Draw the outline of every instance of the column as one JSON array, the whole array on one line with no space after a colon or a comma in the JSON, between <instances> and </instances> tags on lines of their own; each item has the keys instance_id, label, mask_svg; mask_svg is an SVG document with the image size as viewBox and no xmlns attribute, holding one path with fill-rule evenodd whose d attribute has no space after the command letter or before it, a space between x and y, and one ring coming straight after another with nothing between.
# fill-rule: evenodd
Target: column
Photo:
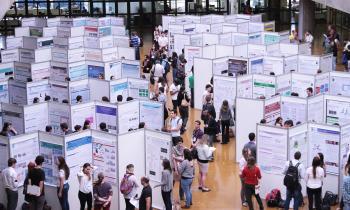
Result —
<instances>
[{"instance_id":1,"label":"column","mask_svg":"<svg viewBox=\"0 0 350 210\"><path fill-rule=\"evenodd\" d=\"M299 39L303 39L305 31L311 31L312 35L314 33L315 19L315 2L314 2L311 0L300 0L299 7L299 14L298 27L298 31Z\"/></svg>"}]
</instances>

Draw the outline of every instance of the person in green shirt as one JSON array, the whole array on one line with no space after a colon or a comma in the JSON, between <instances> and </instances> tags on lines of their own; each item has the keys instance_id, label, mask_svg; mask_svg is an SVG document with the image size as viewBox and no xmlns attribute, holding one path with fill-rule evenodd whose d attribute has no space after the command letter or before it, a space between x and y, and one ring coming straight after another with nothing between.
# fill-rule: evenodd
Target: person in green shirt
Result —
<instances>
[{"instance_id":1,"label":"person in green shirt","mask_svg":"<svg viewBox=\"0 0 350 210\"><path fill-rule=\"evenodd\" d=\"M193 65L191 71L192 72L191 77L190 75L188 79L189 81L189 86L191 93L191 97L190 104L191 108L194 108L194 80Z\"/></svg>"}]
</instances>

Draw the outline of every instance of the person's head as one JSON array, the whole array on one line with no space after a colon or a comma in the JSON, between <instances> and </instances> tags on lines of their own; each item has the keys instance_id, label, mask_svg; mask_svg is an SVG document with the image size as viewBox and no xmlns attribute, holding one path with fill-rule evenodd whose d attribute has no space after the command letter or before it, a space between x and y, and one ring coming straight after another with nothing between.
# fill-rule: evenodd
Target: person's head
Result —
<instances>
[{"instance_id":1,"label":"person's head","mask_svg":"<svg viewBox=\"0 0 350 210\"><path fill-rule=\"evenodd\" d=\"M164 91L164 87L159 87L159 92L164 93L165 89Z\"/></svg>"},{"instance_id":2,"label":"person's head","mask_svg":"<svg viewBox=\"0 0 350 210\"><path fill-rule=\"evenodd\" d=\"M13 167L14 169L17 162L15 158L9 158L8 161L8 167Z\"/></svg>"},{"instance_id":3,"label":"person's head","mask_svg":"<svg viewBox=\"0 0 350 210\"><path fill-rule=\"evenodd\" d=\"M294 125L293 121L291 120L286 120L284 123L284 127L287 128L295 126Z\"/></svg>"},{"instance_id":4,"label":"person's head","mask_svg":"<svg viewBox=\"0 0 350 210\"><path fill-rule=\"evenodd\" d=\"M313 88L312 87L308 87L306 90L307 96L309 97L313 95Z\"/></svg>"},{"instance_id":5,"label":"person's head","mask_svg":"<svg viewBox=\"0 0 350 210\"><path fill-rule=\"evenodd\" d=\"M275 125L279 124L282 125L283 125L283 121L282 117L277 117L275 121Z\"/></svg>"},{"instance_id":6,"label":"person's head","mask_svg":"<svg viewBox=\"0 0 350 210\"><path fill-rule=\"evenodd\" d=\"M320 160L321 166L325 165L324 164L324 157L323 153L319 153L315 156L318 157Z\"/></svg>"},{"instance_id":7,"label":"person's head","mask_svg":"<svg viewBox=\"0 0 350 210\"><path fill-rule=\"evenodd\" d=\"M298 151L294 153L294 159L296 160L300 160L301 156L301 152Z\"/></svg>"},{"instance_id":8,"label":"person's head","mask_svg":"<svg viewBox=\"0 0 350 210\"><path fill-rule=\"evenodd\" d=\"M208 83L205 87L205 89L209 92L211 92L212 86L209 84Z\"/></svg>"},{"instance_id":9,"label":"person's head","mask_svg":"<svg viewBox=\"0 0 350 210\"><path fill-rule=\"evenodd\" d=\"M2 132L5 132L10 131L11 127L12 127L12 123L8 122L5 122L3 126Z\"/></svg>"},{"instance_id":10,"label":"person's head","mask_svg":"<svg viewBox=\"0 0 350 210\"><path fill-rule=\"evenodd\" d=\"M177 111L178 110L174 109L170 111L170 114L171 118L175 118L177 115Z\"/></svg>"},{"instance_id":11,"label":"person's head","mask_svg":"<svg viewBox=\"0 0 350 210\"><path fill-rule=\"evenodd\" d=\"M105 74L101 73L98 75L98 79L102 79L103 80L104 79L104 75Z\"/></svg>"},{"instance_id":12,"label":"person's head","mask_svg":"<svg viewBox=\"0 0 350 210\"><path fill-rule=\"evenodd\" d=\"M182 137L179 137L179 138L176 145L178 147L182 147L183 143L183 141Z\"/></svg>"},{"instance_id":13,"label":"person's head","mask_svg":"<svg viewBox=\"0 0 350 210\"><path fill-rule=\"evenodd\" d=\"M123 100L123 96L122 95L118 95L117 98L117 102L122 102Z\"/></svg>"},{"instance_id":14,"label":"person's head","mask_svg":"<svg viewBox=\"0 0 350 210\"><path fill-rule=\"evenodd\" d=\"M193 159L192 156L191 151L188 149L184 149L184 159L189 160L187 161L191 161Z\"/></svg>"},{"instance_id":15,"label":"person's head","mask_svg":"<svg viewBox=\"0 0 350 210\"><path fill-rule=\"evenodd\" d=\"M83 102L82 101L82 97L83 96L80 95L76 96L76 99L77 103Z\"/></svg>"},{"instance_id":16,"label":"person's head","mask_svg":"<svg viewBox=\"0 0 350 210\"><path fill-rule=\"evenodd\" d=\"M173 172L172 171L171 165L169 160L165 158L164 160L163 158L162 165L164 170L169 170L169 172Z\"/></svg>"},{"instance_id":17,"label":"person's head","mask_svg":"<svg viewBox=\"0 0 350 210\"><path fill-rule=\"evenodd\" d=\"M222 103L221 110L226 111L227 111L227 110L229 107L228 101L226 100L225 99Z\"/></svg>"},{"instance_id":18,"label":"person's head","mask_svg":"<svg viewBox=\"0 0 350 210\"><path fill-rule=\"evenodd\" d=\"M145 187L149 185L149 178L146 177L142 177L141 180L141 185Z\"/></svg>"},{"instance_id":19,"label":"person's head","mask_svg":"<svg viewBox=\"0 0 350 210\"><path fill-rule=\"evenodd\" d=\"M132 34L132 36L137 36L137 32L135 31L133 31Z\"/></svg>"},{"instance_id":20,"label":"person's head","mask_svg":"<svg viewBox=\"0 0 350 210\"><path fill-rule=\"evenodd\" d=\"M62 102L63 103L68 104L69 103L67 99L63 99Z\"/></svg>"},{"instance_id":21,"label":"person's head","mask_svg":"<svg viewBox=\"0 0 350 210\"><path fill-rule=\"evenodd\" d=\"M60 126L61 130L64 132L68 130L68 124L66 123L61 123Z\"/></svg>"},{"instance_id":22,"label":"person's head","mask_svg":"<svg viewBox=\"0 0 350 210\"><path fill-rule=\"evenodd\" d=\"M295 123L297 124L295 125L300 125L302 123L299 121Z\"/></svg>"},{"instance_id":23,"label":"person's head","mask_svg":"<svg viewBox=\"0 0 350 210\"><path fill-rule=\"evenodd\" d=\"M61 156L60 156L58 157L57 158L57 165L59 170L62 170L60 169L64 170L65 174L65 179L68 180L70 174L70 170L66 163L65 158Z\"/></svg>"},{"instance_id":24,"label":"person's head","mask_svg":"<svg viewBox=\"0 0 350 210\"><path fill-rule=\"evenodd\" d=\"M194 123L195 127L195 129L199 129L201 124L201 121L200 120L196 120Z\"/></svg>"},{"instance_id":25,"label":"person's head","mask_svg":"<svg viewBox=\"0 0 350 210\"><path fill-rule=\"evenodd\" d=\"M78 132L82 130L82 126L80 125L75 125L74 128L75 132Z\"/></svg>"},{"instance_id":26,"label":"person's head","mask_svg":"<svg viewBox=\"0 0 350 210\"><path fill-rule=\"evenodd\" d=\"M107 129L107 126L105 122L101 122L99 125L100 130L102 130L102 131Z\"/></svg>"},{"instance_id":27,"label":"person's head","mask_svg":"<svg viewBox=\"0 0 350 210\"><path fill-rule=\"evenodd\" d=\"M205 98L206 102L209 103L210 103L212 99L211 96L212 95L207 95Z\"/></svg>"},{"instance_id":28,"label":"person's head","mask_svg":"<svg viewBox=\"0 0 350 210\"><path fill-rule=\"evenodd\" d=\"M128 164L126 167L126 172L129 173L134 173L134 165L132 164Z\"/></svg>"},{"instance_id":29,"label":"person's head","mask_svg":"<svg viewBox=\"0 0 350 210\"><path fill-rule=\"evenodd\" d=\"M129 97L131 96L127 97L126 101L132 101L133 99L133 97Z\"/></svg>"},{"instance_id":30,"label":"person's head","mask_svg":"<svg viewBox=\"0 0 350 210\"><path fill-rule=\"evenodd\" d=\"M305 34L305 36L309 36L311 34L310 31L306 31Z\"/></svg>"},{"instance_id":31,"label":"person's head","mask_svg":"<svg viewBox=\"0 0 350 210\"><path fill-rule=\"evenodd\" d=\"M90 120L85 120L84 122L83 129L85 130L86 129L90 129L91 128L91 124Z\"/></svg>"},{"instance_id":32,"label":"person's head","mask_svg":"<svg viewBox=\"0 0 350 210\"><path fill-rule=\"evenodd\" d=\"M53 132L52 131L52 126L51 125L47 125L45 128L45 131L49 133Z\"/></svg>"},{"instance_id":33,"label":"person's head","mask_svg":"<svg viewBox=\"0 0 350 210\"><path fill-rule=\"evenodd\" d=\"M92 168L90 163L85 163L82 168L82 172L87 175L90 175L91 173Z\"/></svg>"},{"instance_id":34,"label":"person's head","mask_svg":"<svg viewBox=\"0 0 350 210\"><path fill-rule=\"evenodd\" d=\"M250 168L254 167L256 162L255 158L253 156L249 156L247 160L247 166Z\"/></svg>"},{"instance_id":35,"label":"person's head","mask_svg":"<svg viewBox=\"0 0 350 210\"><path fill-rule=\"evenodd\" d=\"M254 141L255 139L255 133L251 132L251 134L250 132L248 136L250 141Z\"/></svg>"},{"instance_id":36,"label":"person's head","mask_svg":"<svg viewBox=\"0 0 350 210\"><path fill-rule=\"evenodd\" d=\"M249 149L247 148L243 148L242 151L242 155L247 162L249 155Z\"/></svg>"},{"instance_id":37,"label":"person's head","mask_svg":"<svg viewBox=\"0 0 350 210\"><path fill-rule=\"evenodd\" d=\"M110 102L108 97L107 96L103 96L102 99L103 102Z\"/></svg>"},{"instance_id":38,"label":"person's head","mask_svg":"<svg viewBox=\"0 0 350 210\"><path fill-rule=\"evenodd\" d=\"M271 76L275 76L275 73L274 72L270 72L269 75Z\"/></svg>"},{"instance_id":39,"label":"person's head","mask_svg":"<svg viewBox=\"0 0 350 210\"><path fill-rule=\"evenodd\" d=\"M38 156L37 156L35 160L35 164L38 166L41 166L42 165L44 161L44 157L40 155Z\"/></svg>"},{"instance_id":40,"label":"person's head","mask_svg":"<svg viewBox=\"0 0 350 210\"><path fill-rule=\"evenodd\" d=\"M44 99L46 101L50 101L51 99L52 98L48 95L46 95Z\"/></svg>"},{"instance_id":41,"label":"person's head","mask_svg":"<svg viewBox=\"0 0 350 210\"><path fill-rule=\"evenodd\" d=\"M294 92L293 93L292 91L291 96L298 97L300 95L298 93Z\"/></svg>"},{"instance_id":42,"label":"person's head","mask_svg":"<svg viewBox=\"0 0 350 210\"><path fill-rule=\"evenodd\" d=\"M104 179L105 177L103 172L99 172L97 176L98 177L97 184L100 184L104 182Z\"/></svg>"},{"instance_id":43,"label":"person's head","mask_svg":"<svg viewBox=\"0 0 350 210\"><path fill-rule=\"evenodd\" d=\"M140 122L138 128L140 129L145 128L145 122Z\"/></svg>"},{"instance_id":44,"label":"person's head","mask_svg":"<svg viewBox=\"0 0 350 210\"><path fill-rule=\"evenodd\" d=\"M34 97L33 102L34 103L39 103L39 98L38 97Z\"/></svg>"},{"instance_id":45,"label":"person's head","mask_svg":"<svg viewBox=\"0 0 350 210\"><path fill-rule=\"evenodd\" d=\"M315 156L313 159L312 163L313 171L313 177L316 178L316 168L320 166L321 166L321 162L319 157Z\"/></svg>"},{"instance_id":46,"label":"person's head","mask_svg":"<svg viewBox=\"0 0 350 210\"><path fill-rule=\"evenodd\" d=\"M260 122L260 124L266 124L267 123L266 119L261 119Z\"/></svg>"},{"instance_id":47,"label":"person's head","mask_svg":"<svg viewBox=\"0 0 350 210\"><path fill-rule=\"evenodd\" d=\"M114 76L112 76L114 75L110 76L110 80L114 80Z\"/></svg>"}]
</instances>

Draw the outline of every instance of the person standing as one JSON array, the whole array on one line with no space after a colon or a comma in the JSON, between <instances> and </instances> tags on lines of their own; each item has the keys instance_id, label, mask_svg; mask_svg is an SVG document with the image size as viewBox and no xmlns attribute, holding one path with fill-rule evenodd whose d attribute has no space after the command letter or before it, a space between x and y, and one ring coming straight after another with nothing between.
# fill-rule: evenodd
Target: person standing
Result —
<instances>
[{"instance_id":1,"label":"person standing","mask_svg":"<svg viewBox=\"0 0 350 210\"><path fill-rule=\"evenodd\" d=\"M239 175L241 182L241 189L240 194L242 206L246 207L248 204L246 200L245 193L244 178L243 180L242 175L243 169L247 166L247 162L249 155L249 150L246 148L245 147L242 151L242 156L239 162Z\"/></svg>"},{"instance_id":2,"label":"person standing","mask_svg":"<svg viewBox=\"0 0 350 210\"><path fill-rule=\"evenodd\" d=\"M193 67L192 65L191 74L188 78L189 82L189 86L191 95L191 108L194 108L194 76Z\"/></svg>"},{"instance_id":3,"label":"person standing","mask_svg":"<svg viewBox=\"0 0 350 210\"><path fill-rule=\"evenodd\" d=\"M204 134L207 134L208 136L208 144L211 148L214 144L214 143L216 135L216 129L217 124L213 116L212 117L212 113L208 112L207 115L208 115L208 119L206 124L205 125L204 130Z\"/></svg>"},{"instance_id":4,"label":"person standing","mask_svg":"<svg viewBox=\"0 0 350 210\"><path fill-rule=\"evenodd\" d=\"M140 197L139 202L139 210L152 210L152 189L149 183L149 178L145 177L142 177L141 180L141 184L143 187Z\"/></svg>"},{"instance_id":5,"label":"person standing","mask_svg":"<svg viewBox=\"0 0 350 210\"><path fill-rule=\"evenodd\" d=\"M197 161L199 168L199 178L198 176L199 187L197 188L203 192L208 192L211 190L207 187L206 187L205 183L208 171L209 164L209 160L211 160L213 152L214 151L210 149L207 143L208 135L204 135L203 137L199 139L196 145L197 154L198 156Z\"/></svg>"},{"instance_id":6,"label":"person standing","mask_svg":"<svg viewBox=\"0 0 350 210\"><path fill-rule=\"evenodd\" d=\"M80 203L80 210L85 210L85 206L87 203L87 209L90 210L92 209L92 193L93 189L92 180L92 171L93 169L90 163L85 163L81 169L81 171L77 174L79 183L79 192L78 196Z\"/></svg>"},{"instance_id":7,"label":"person standing","mask_svg":"<svg viewBox=\"0 0 350 210\"><path fill-rule=\"evenodd\" d=\"M322 188L324 176L324 171L322 167L321 169L321 163L319 158L318 157L314 157L311 167L307 168L306 173L305 179L307 188L308 201L309 209L313 209L313 204L315 199L315 204L316 210L321 210L321 198Z\"/></svg>"},{"instance_id":8,"label":"person standing","mask_svg":"<svg viewBox=\"0 0 350 210\"><path fill-rule=\"evenodd\" d=\"M221 121L222 137L222 144L227 144L229 141L229 131L230 121L234 119L233 118L232 113L227 100L224 100L221 107L219 115L219 120Z\"/></svg>"},{"instance_id":9,"label":"person standing","mask_svg":"<svg viewBox=\"0 0 350 210\"><path fill-rule=\"evenodd\" d=\"M137 33L138 32L133 31L135 32L132 32L132 35L130 41L130 46L134 48L135 50L135 60L140 60L140 54L141 40Z\"/></svg>"},{"instance_id":10,"label":"person standing","mask_svg":"<svg viewBox=\"0 0 350 210\"><path fill-rule=\"evenodd\" d=\"M244 180L245 192L246 197L249 208L249 210L254 210L252 200L252 196L254 195L258 203L259 207L260 210L264 209L258 190L259 192L259 183L262 177L261 174L260 169L256 166L256 162L254 157L250 155L247 162L247 166L243 169L242 174L242 179Z\"/></svg>"},{"instance_id":11,"label":"person standing","mask_svg":"<svg viewBox=\"0 0 350 210\"><path fill-rule=\"evenodd\" d=\"M304 174L304 167L302 163L300 162L301 154L298 150L294 155L294 159L286 162L286 164L283 173L285 176L284 180L284 184L286 187L286 199L284 207L285 210L288 210L291 199L294 198L294 205L293 209L298 210L302 203L302 188L300 182L302 178L303 180Z\"/></svg>"},{"instance_id":12,"label":"person standing","mask_svg":"<svg viewBox=\"0 0 350 210\"><path fill-rule=\"evenodd\" d=\"M350 210L350 171L348 167L347 170L346 170L343 178L342 191L342 197L343 207L341 206L343 210Z\"/></svg>"},{"instance_id":13,"label":"person standing","mask_svg":"<svg viewBox=\"0 0 350 210\"><path fill-rule=\"evenodd\" d=\"M172 143L173 145L177 145L177 143L179 140L181 136L181 131L182 123L183 123L181 118L177 116L177 110L175 109L170 112L171 119L169 120L168 131L171 132L172 139Z\"/></svg>"},{"instance_id":14,"label":"person standing","mask_svg":"<svg viewBox=\"0 0 350 210\"><path fill-rule=\"evenodd\" d=\"M103 173L101 171L98 175L98 179L93 188L94 204L94 210L108 210L110 209L113 192L111 184L105 181L105 177Z\"/></svg>"},{"instance_id":15,"label":"person standing","mask_svg":"<svg viewBox=\"0 0 350 210\"><path fill-rule=\"evenodd\" d=\"M171 60L172 72L173 76L173 80L175 80L177 74L178 68L178 56L176 52L173 52L172 55Z\"/></svg>"},{"instance_id":16,"label":"person standing","mask_svg":"<svg viewBox=\"0 0 350 210\"><path fill-rule=\"evenodd\" d=\"M175 143L177 143L176 145L172 147L172 158L174 170L173 170L176 177L173 182L175 183L175 181L179 181L179 194L180 200L184 200L184 193L181 184L180 173L179 175L178 167L184 159L184 152L185 148L183 145L183 139L180 137L178 141Z\"/></svg>"},{"instance_id":17,"label":"person standing","mask_svg":"<svg viewBox=\"0 0 350 210\"><path fill-rule=\"evenodd\" d=\"M184 159L180 164L178 167L178 171L180 176L181 176L181 188L183 189L186 199L186 203L184 207L181 208L185 209L189 209L192 203L192 195L191 188L194 176L195 170L194 164L192 158L191 152L189 149L185 149L184 152Z\"/></svg>"},{"instance_id":18,"label":"person standing","mask_svg":"<svg viewBox=\"0 0 350 210\"><path fill-rule=\"evenodd\" d=\"M249 142L244 145L244 148L247 148L249 151L251 156L252 155L255 159L256 157L256 146L255 137L255 133L249 133L248 138L249 136Z\"/></svg>"},{"instance_id":19,"label":"person standing","mask_svg":"<svg viewBox=\"0 0 350 210\"><path fill-rule=\"evenodd\" d=\"M177 110L178 104L177 102L178 94L180 90L180 85L178 84L178 80L176 79L175 78L173 82L170 86L170 93L172 101L174 111L175 110Z\"/></svg>"},{"instance_id":20,"label":"person standing","mask_svg":"<svg viewBox=\"0 0 350 210\"><path fill-rule=\"evenodd\" d=\"M60 155L57 159L57 164L59 172L58 185L57 191L58 197L62 210L68 210L70 209L68 201L68 194L69 188L68 179L70 175L70 170L66 163L65 159L61 156Z\"/></svg>"},{"instance_id":21,"label":"person standing","mask_svg":"<svg viewBox=\"0 0 350 210\"><path fill-rule=\"evenodd\" d=\"M15 136L17 135L17 131L15 129L12 125L12 123L8 122L4 122L4 124L1 132L0 135L8 137Z\"/></svg>"},{"instance_id":22,"label":"person standing","mask_svg":"<svg viewBox=\"0 0 350 210\"><path fill-rule=\"evenodd\" d=\"M168 159L163 159L162 163L163 169L162 174L161 183L153 187L155 188L160 186L161 188L161 192L163 200L166 210L172 210L172 200L171 195L173 187L173 175L170 162Z\"/></svg>"},{"instance_id":23,"label":"person standing","mask_svg":"<svg viewBox=\"0 0 350 210\"><path fill-rule=\"evenodd\" d=\"M182 121L181 134L185 132L186 130L186 126L188 121L189 113L189 105L190 99L186 91L184 86L181 86L180 89L177 100L177 102L179 105L179 110Z\"/></svg>"},{"instance_id":24,"label":"person standing","mask_svg":"<svg viewBox=\"0 0 350 210\"><path fill-rule=\"evenodd\" d=\"M133 187L125 192L122 192L126 205L126 210L133 210L136 208L130 203L130 199L134 198L137 194L137 190L139 186L137 183L137 180L135 175L134 174L134 165L132 164L128 164L126 167L126 172L124 175L124 177L120 185L121 186L122 186L123 181L129 183L128 185Z\"/></svg>"},{"instance_id":25,"label":"person standing","mask_svg":"<svg viewBox=\"0 0 350 210\"><path fill-rule=\"evenodd\" d=\"M194 128L192 136L192 146L195 146L197 142L197 141L203 137L204 133L200 127L201 125L201 121L197 120L194 123Z\"/></svg>"},{"instance_id":26,"label":"person standing","mask_svg":"<svg viewBox=\"0 0 350 210\"><path fill-rule=\"evenodd\" d=\"M309 52L311 56L312 53L312 47L314 38L311 33L310 31L307 31L304 36L304 40L307 44L308 42L309 48Z\"/></svg>"},{"instance_id":27,"label":"person standing","mask_svg":"<svg viewBox=\"0 0 350 210\"><path fill-rule=\"evenodd\" d=\"M211 94L212 90L212 86L209 84L208 83L205 87L205 90L202 95L202 102L204 106L207 102L208 104L207 96L210 96L210 101L212 100L212 96Z\"/></svg>"},{"instance_id":28,"label":"person standing","mask_svg":"<svg viewBox=\"0 0 350 210\"><path fill-rule=\"evenodd\" d=\"M40 155L36 157L35 161L36 165L35 168L30 171L28 175L28 185L33 185L39 187L40 191L38 195L31 195L30 202L30 209L33 210L42 210L44 206L45 200L45 194L44 185L45 177L45 173L42 169L42 165L44 162L44 157Z\"/></svg>"},{"instance_id":29,"label":"person standing","mask_svg":"<svg viewBox=\"0 0 350 210\"><path fill-rule=\"evenodd\" d=\"M9 158L8 161L8 167L2 171L3 181L7 198L7 210L16 210L18 201L18 175L16 171L15 170L17 161L13 158Z\"/></svg>"}]
</instances>

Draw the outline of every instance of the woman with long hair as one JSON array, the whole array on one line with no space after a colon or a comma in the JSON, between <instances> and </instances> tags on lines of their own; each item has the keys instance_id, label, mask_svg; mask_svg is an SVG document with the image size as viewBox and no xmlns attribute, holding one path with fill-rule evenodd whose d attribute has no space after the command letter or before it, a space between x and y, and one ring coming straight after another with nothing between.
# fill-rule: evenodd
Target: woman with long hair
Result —
<instances>
[{"instance_id":1,"label":"woman with long hair","mask_svg":"<svg viewBox=\"0 0 350 210\"><path fill-rule=\"evenodd\" d=\"M283 127L283 118L281 117L277 117L275 121L274 125L278 127Z\"/></svg>"},{"instance_id":2,"label":"woman with long hair","mask_svg":"<svg viewBox=\"0 0 350 210\"><path fill-rule=\"evenodd\" d=\"M90 120L86 120L84 121L83 130L90 129L91 128L91 124Z\"/></svg>"},{"instance_id":3,"label":"woman with long hair","mask_svg":"<svg viewBox=\"0 0 350 210\"><path fill-rule=\"evenodd\" d=\"M233 118L231 110L229 106L229 104L227 100L224 100L220 109L219 118L220 122L221 120L222 139L222 144L227 144L229 141L229 130L230 122L232 119Z\"/></svg>"},{"instance_id":4,"label":"woman with long hair","mask_svg":"<svg viewBox=\"0 0 350 210\"><path fill-rule=\"evenodd\" d=\"M12 123L8 122L4 122L2 130L0 134L0 135L4 136L9 137L17 135L17 132L12 125Z\"/></svg>"},{"instance_id":5,"label":"woman with long hair","mask_svg":"<svg viewBox=\"0 0 350 210\"><path fill-rule=\"evenodd\" d=\"M243 206L247 206L248 205L246 200L244 186L244 178L243 180L242 175L243 169L247 166L247 162L249 155L249 149L247 148L243 148L242 152L242 156L239 162L239 174L241 182L241 189L240 193L241 201Z\"/></svg>"},{"instance_id":6,"label":"woman with long hair","mask_svg":"<svg viewBox=\"0 0 350 210\"><path fill-rule=\"evenodd\" d=\"M315 204L316 210L321 210L321 198L322 188L324 176L324 171L322 167L321 168L321 163L320 158L316 156L317 157L314 157L312 162L312 166L307 169L305 178L307 189L308 201L309 209L313 209L313 204L315 199Z\"/></svg>"},{"instance_id":7,"label":"woman with long hair","mask_svg":"<svg viewBox=\"0 0 350 210\"><path fill-rule=\"evenodd\" d=\"M245 194L246 198L249 208L249 210L254 210L253 206L252 197L254 195L259 205L260 210L264 209L259 193L259 183L262 177L261 174L259 167L256 166L256 161L254 157L250 156L247 160L247 164L244 168L242 172L241 178L244 180Z\"/></svg>"},{"instance_id":8,"label":"woman with long hair","mask_svg":"<svg viewBox=\"0 0 350 210\"><path fill-rule=\"evenodd\" d=\"M161 186L161 192L163 200L166 210L172 210L172 200L171 195L173 187L173 175L170 162L168 159L163 159L162 165L163 167L161 182L160 184L154 186L154 188Z\"/></svg>"},{"instance_id":9,"label":"woman with long hair","mask_svg":"<svg viewBox=\"0 0 350 210\"><path fill-rule=\"evenodd\" d=\"M184 152L184 161L181 162L178 168L179 173L181 176L181 186L184 192L186 199L186 203L184 207L182 208L186 209L190 208L190 207L192 203L192 196L191 187L192 185L195 172L195 170L194 163L193 163L191 151L189 149L185 149Z\"/></svg>"},{"instance_id":10,"label":"woman with long hair","mask_svg":"<svg viewBox=\"0 0 350 210\"><path fill-rule=\"evenodd\" d=\"M78 195L80 203L80 210L85 210L85 206L87 203L88 210L91 210L92 208L92 193L93 189L92 180L92 172L93 168L90 163L85 163L82 167L80 172L77 174L79 183L79 193Z\"/></svg>"},{"instance_id":11,"label":"woman with long hair","mask_svg":"<svg viewBox=\"0 0 350 210\"><path fill-rule=\"evenodd\" d=\"M317 156L320 160L320 167L323 168L324 172L324 177L326 177L326 166L324 161L324 157L323 153L318 153Z\"/></svg>"},{"instance_id":12,"label":"woman with long hair","mask_svg":"<svg viewBox=\"0 0 350 210\"><path fill-rule=\"evenodd\" d=\"M198 157L197 161L199 168L199 176L198 178L199 186L198 188L204 192L209 192L210 190L207 186L206 188L205 181L207 176L209 164L209 160L211 160L213 150L210 149L207 143L208 135L203 135L203 137L198 140L196 146L197 153Z\"/></svg>"},{"instance_id":13,"label":"woman with long hair","mask_svg":"<svg viewBox=\"0 0 350 210\"><path fill-rule=\"evenodd\" d=\"M65 159L61 156L60 155L57 159L57 164L59 172L58 183L57 191L58 197L62 210L68 210L70 209L68 201L68 194L69 188L68 179L70 175L70 170L66 163Z\"/></svg>"}]
</instances>

